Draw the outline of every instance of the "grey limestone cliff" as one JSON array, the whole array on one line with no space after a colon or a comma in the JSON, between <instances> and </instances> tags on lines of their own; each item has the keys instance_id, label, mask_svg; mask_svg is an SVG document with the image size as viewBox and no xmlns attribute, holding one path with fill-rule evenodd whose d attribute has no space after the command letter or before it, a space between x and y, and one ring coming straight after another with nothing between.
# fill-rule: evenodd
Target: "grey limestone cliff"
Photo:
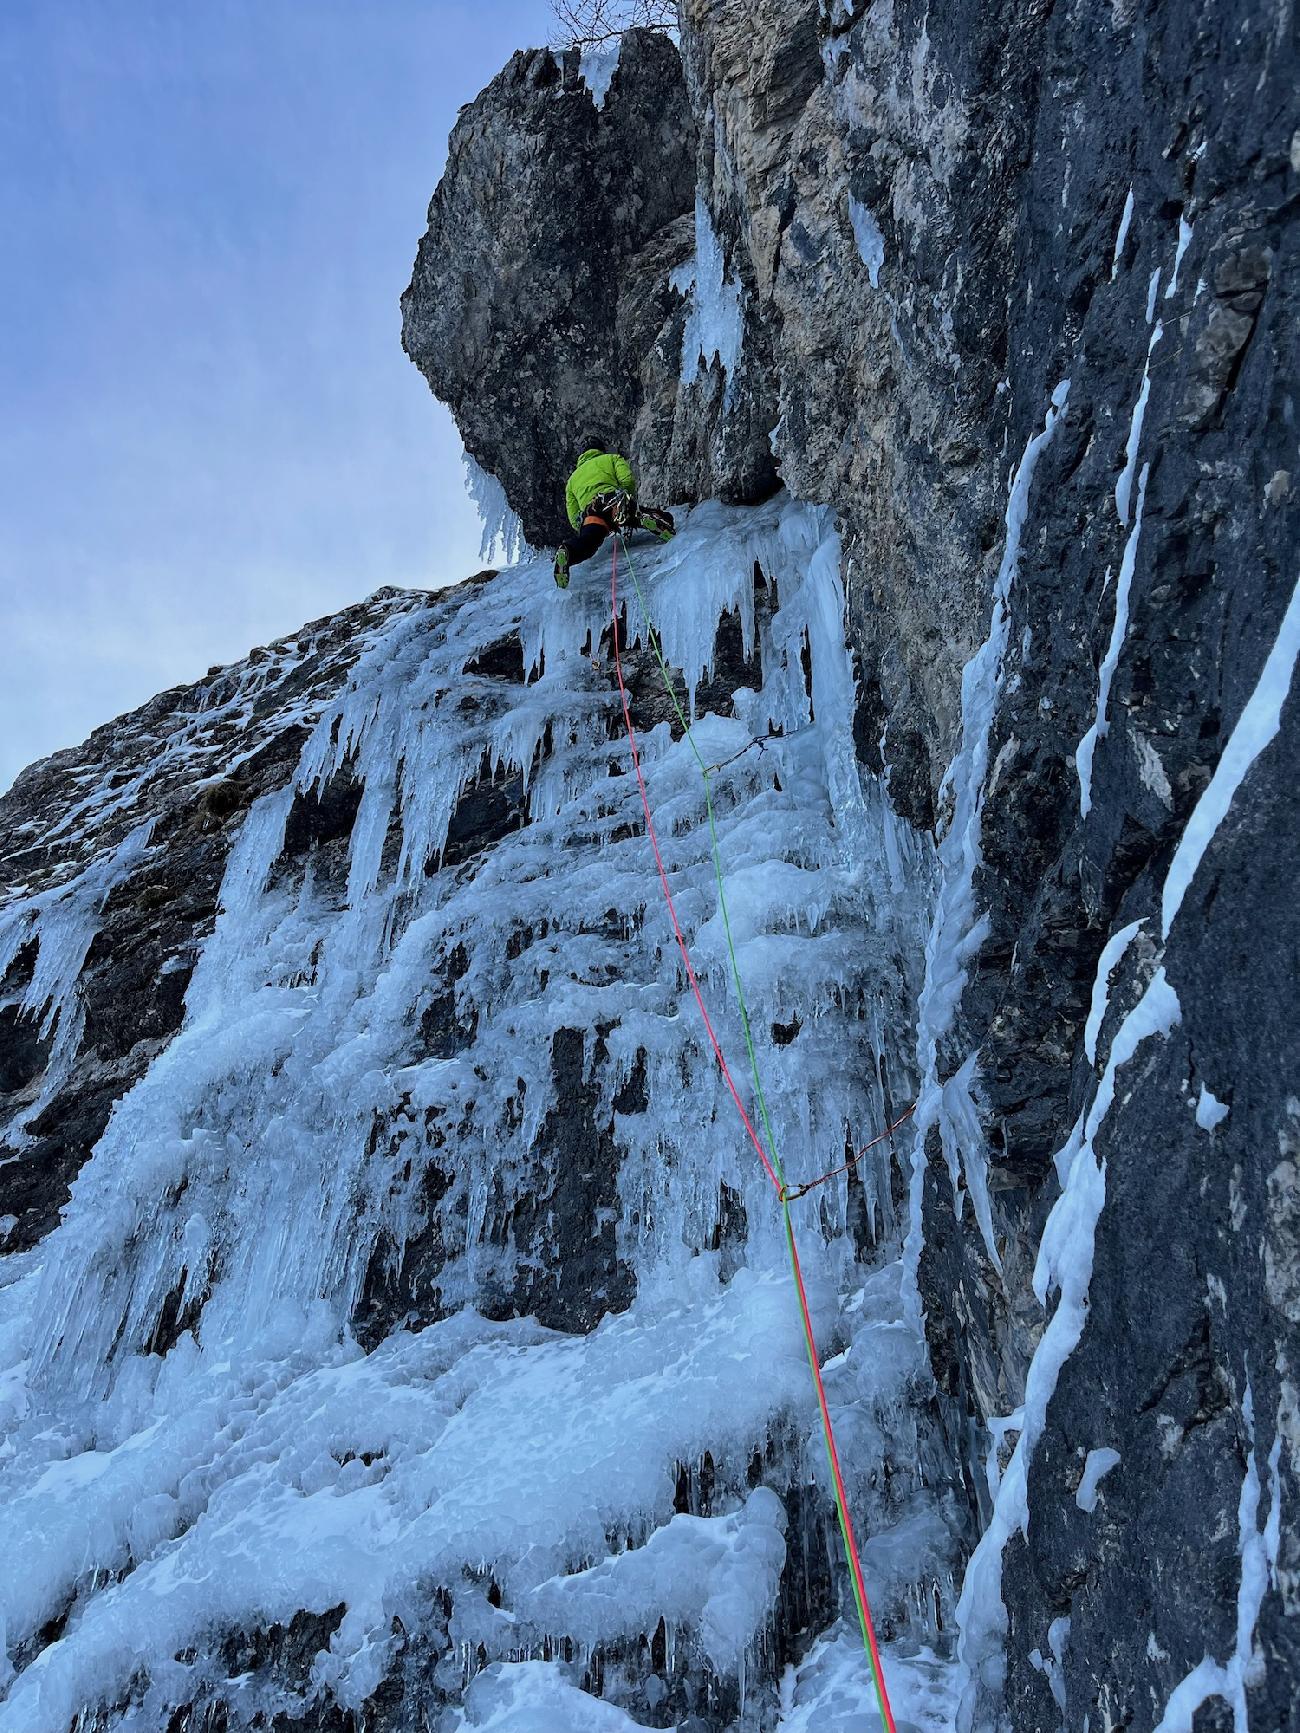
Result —
<instances>
[{"instance_id":1,"label":"grey limestone cliff","mask_svg":"<svg viewBox=\"0 0 1300 1733\"><path fill-rule=\"evenodd\" d=\"M968 1715L1002 1691L1012 1727L1156 1726L1173 1689L1208 1655L1231 1657L1245 1588L1243 1485L1264 1485L1253 1521L1282 1510L1280 1551L1259 1609L1258 1665L1241 1662L1252 1725L1288 1725L1300 1688L1293 1510L1296 1488L1298 947L1295 694L1280 709L1280 733L1235 791L1169 927L1189 827L1214 776L1248 741L1296 579L1297 61L1293 8L1107 0L979 5L688 0L682 9L680 151L694 156L646 249L606 293L651 310L620 325L617 390L598 376L556 426L603 420L659 496L758 498L774 483L836 508L844 531L860 757L915 825L949 831L963 730L962 673L993 626L1004 648L978 801L977 935L937 1051L937 1081L970 1097L979 1132L964 1162L940 1113L927 1143L920 1276L930 1346L977 1531L994 1520L983 1461L992 1420L1008 1454L1054 1294L1033 1293L1034 1262L1117 1029L1160 968L1177 991L1177 1027L1135 1057L1095 1145L1105 1183L1081 1336L1056 1385L1028 1467L1027 1519L1000 1551L1007 1675L974 1681ZM464 427L498 430L476 453L499 476L532 535L553 533L538 498L557 500L564 441L529 452L507 432L520 401L516 377ZM406 304L408 348L447 396L423 332L464 252L446 245L439 214L473 193L483 171L466 151L452 158ZM625 107L649 45L632 38L608 110L584 102L572 63L551 72L571 109L622 157L659 154ZM519 318L521 253L492 239L470 267L504 331ZM498 81L460 129L499 152L536 122ZM733 295L743 334L701 357L681 338L708 288L713 319ZM1032 448L1037 462L1017 561L1014 477ZM1090 1451L1119 1452L1099 1500L1078 1492ZM1041 453L1033 448L1055 397L1062 413ZM1229 1724L1222 1702L1199 1710L1197 1728ZM598 240L576 271L602 268Z\"/></svg>"},{"instance_id":2,"label":"grey limestone cliff","mask_svg":"<svg viewBox=\"0 0 1300 1733\"><path fill-rule=\"evenodd\" d=\"M460 1733L527 1726L584 1733L839 1733L873 1716L791 1293L781 1213L737 1121L674 943L626 734L639 736L665 871L727 1052L754 1041L791 1176L847 1169L795 1203L824 1373L900 1726L910 1733L1274 1733L1300 1702L1300 935L1296 215L1300 176L1294 8L1207 0L683 0L680 39L632 31L608 80L576 54L522 51L460 116L402 307L405 346L540 549L557 537L573 447L596 432L630 451L647 495L684 509L678 541L552 589L545 556L436 594L390 590L157 700L24 774L0 803L0 1552L23 1563L0 1578L0 1733ZM722 928L743 954L748 1011L734 1005ZM734 900L721 919L712 838Z\"/></svg>"}]
</instances>

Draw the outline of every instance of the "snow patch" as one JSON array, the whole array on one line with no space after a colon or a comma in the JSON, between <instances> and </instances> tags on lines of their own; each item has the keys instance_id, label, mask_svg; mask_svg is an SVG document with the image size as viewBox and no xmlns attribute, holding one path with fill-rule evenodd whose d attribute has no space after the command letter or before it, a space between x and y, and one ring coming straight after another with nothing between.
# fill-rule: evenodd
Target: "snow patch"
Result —
<instances>
[{"instance_id":1,"label":"snow patch","mask_svg":"<svg viewBox=\"0 0 1300 1733\"><path fill-rule=\"evenodd\" d=\"M1298 581L1260 676L1225 747L1211 779L1184 828L1162 892L1162 937L1167 937L1201 861L1251 767L1280 731L1282 707L1289 695L1300 645L1300 585Z\"/></svg>"},{"instance_id":2,"label":"snow patch","mask_svg":"<svg viewBox=\"0 0 1300 1733\"><path fill-rule=\"evenodd\" d=\"M1077 1507L1090 1515L1095 1512L1098 1500L1098 1490L1101 1480L1122 1461L1120 1452L1108 1447L1089 1450L1085 1463L1084 1471L1076 1496Z\"/></svg>"},{"instance_id":3,"label":"snow patch","mask_svg":"<svg viewBox=\"0 0 1300 1733\"><path fill-rule=\"evenodd\" d=\"M1228 1117L1230 1112L1229 1106L1219 1101L1206 1085L1202 1084L1195 1112L1196 1123L1199 1128L1209 1131L1214 1129Z\"/></svg>"}]
</instances>

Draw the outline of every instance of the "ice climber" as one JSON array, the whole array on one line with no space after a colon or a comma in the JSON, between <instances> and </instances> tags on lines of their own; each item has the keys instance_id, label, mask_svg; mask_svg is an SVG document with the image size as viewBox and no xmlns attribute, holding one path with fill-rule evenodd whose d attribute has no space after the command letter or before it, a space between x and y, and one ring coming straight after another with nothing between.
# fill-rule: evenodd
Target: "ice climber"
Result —
<instances>
[{"instance_id":1,"label":"ice climber","mask_svg":"<svg viewBox=\"0 0 1300 1733\"><path fill-rule=\"evenodd\" d=\"M571 567L591 558L614 530L646 529L666 542L676 533L673 518L669 512L639 505L635 476L626 458L606 449L604 440L589 439L566 488L567 514L574 533L560 546L555 559L555 582L560 589L568 588Z\"/></svg>"}]
</instances>

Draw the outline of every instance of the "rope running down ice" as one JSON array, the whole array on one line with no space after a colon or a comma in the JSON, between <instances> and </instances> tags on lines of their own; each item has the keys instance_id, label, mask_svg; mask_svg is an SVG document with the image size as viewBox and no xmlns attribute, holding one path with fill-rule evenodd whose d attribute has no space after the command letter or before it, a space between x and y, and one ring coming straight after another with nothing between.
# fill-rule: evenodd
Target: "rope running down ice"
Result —
<instances>
[{"instance_id":1,"label":"rope running down ice","mask_svg":"<svg viewBox=\"0 0 1300 1733\"><path fill-rule=\"evenodd\" d=\"M833 1484L843 1545L882 1720L887 1733L896 1732L850 1514L789 1205L791 1200L770 1124L729 917L709 772L679 703L634 568L621 536L613 537L611 573L611 616L616 671L626 729L649 837L678 948L715 1057L745 1129L777 1193L783 1214L787 1247L797 1291L806 1346ZM704 785L712 858L737 1001L766 1148L743 1104L708 1013L676 910L657 837L622 668L619 627L618 556L622 544L650 642L668 694L699 767Z\"/></svg>"}]
</instances>

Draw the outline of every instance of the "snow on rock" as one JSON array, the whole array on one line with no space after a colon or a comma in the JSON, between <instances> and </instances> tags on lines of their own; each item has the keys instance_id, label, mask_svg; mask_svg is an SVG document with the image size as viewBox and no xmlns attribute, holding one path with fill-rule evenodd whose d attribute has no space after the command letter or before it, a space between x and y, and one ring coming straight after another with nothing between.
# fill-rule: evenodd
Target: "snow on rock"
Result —
<instances>
[{"instance_id":1,"label":"snow on rock","mask_svg":"<svg viewBox=\"0 0 1300 1733\"><path fill-rule=\"evenodd\" d=\"M1202 1130L1212 1130L1228 1118L1230 1109L1228 1105L1219 1101L1208 1087L1202 1084L1199 1094L1195 1114L1196 1123Z\"/></svg>"},{"instance_id":2,"label":"snow on rock","mask_svg":"<svg viewBox=\"0 0 1300 1733\"><path fill-rule=\"evenodd\" d=\"M1210 781L1184 829L1164 884L1162 900L1162 934L1167 937L1197 870L1244 779L1262 752L1269 746L1279 731L1283 705L1289 696L1300 646L1300 580L1296 583L1277 634L1257 682L1229 738Z\"/></svg>"},{"instance_id":3,"label":"snow on rock","mask_svg":"<svg viewBox=\"0 0 1300 1733\"><path fill-rule=\"evenodd\" d=\"M1096 1510L1100 1483L1121 1461L1121 1454L1112 1448L1105 1447L1090 1450L1085 1461L1084 1470L1076 1496L1076 1505L1088 1515Z\"/></svg>"}]
</instances>

